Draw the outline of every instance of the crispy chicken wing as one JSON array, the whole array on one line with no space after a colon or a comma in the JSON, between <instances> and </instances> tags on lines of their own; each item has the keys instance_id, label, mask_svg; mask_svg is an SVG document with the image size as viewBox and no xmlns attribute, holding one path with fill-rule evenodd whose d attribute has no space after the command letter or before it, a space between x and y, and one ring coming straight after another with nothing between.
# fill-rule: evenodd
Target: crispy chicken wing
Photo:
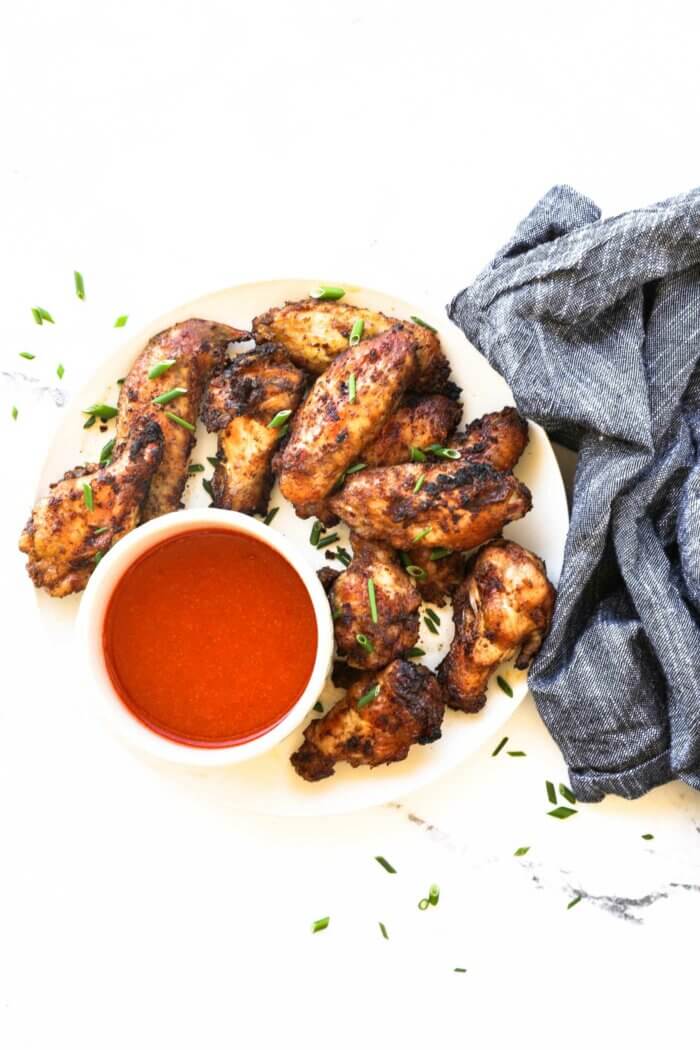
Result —
<instances>
[{"instance_id":1,"label":"crispy chicken wing","mask_svg":"<svg viewBox=\"0 0 700 1050\"><path fill-rule=\"evenodd\" d=\"M459 450L463 461L487 463L498 471L510 471L518 461L528 443L528 423L515 408L508 406L497 412L487 414L469 424L464 433L453 435L449 445Z\"/></svg>"},{"instance_id":2,"label":"crispy chicken wing","mask_svg":"<svg viewBox=\"0 0 700 1050\"><path fill-rule=\"evenodd\" d=\"M179 508L182 494L187 477L187 465L194 442L194 433L168 417L167 413L175 414L193 427L196 423L205 386L213 369L224 364L227 345L249 338L249 334L220 323L197 319L191 319L175 325L153 337L134 363L123 383L119 400L116 437L118 445L126 441L130 432L141 419L155 419L163 432L164 443L162 460L152 480L142 514L144 521ZM153 405L153 399L176 388L183 388L186 392L163 406ZM153 367L164 361L174 362L162 375L152 380L147 376Z\"/></svg>"},{"instance_id":3,"label":"crispy chicken wing","mask_svg":"<svg viewBox=\"0 0 700 1050\"><path fill-rule=\"evenodd\" d=\"M340 354L316 381L305 401L294 416L289 441L282 455L279 481L282 494L293 503L299 517L309 517L342 476L345 470L356 462L363 447L373 439L393 412L416 370L415 341L412 332L399 326L372 339L366 340Z\"/></svg>"},{"instance_id":4,"label":"crispy chicken wing","mask_svg":"<svg viewBox=\"0 0 700 1050\"><path fill-rule=\"evenodd\" d=\"M203 405L203 418L208 431L218 431L218 464L212 477L213 500L214 506L250 514L265 513L272 483L271 461L283 433L283 427L270 428L269 424L278 412L295 410L300 401L305 383L305 375L293 365L283 350L270 343L235 357L229 365L211 380Z\"/></svg>"},{"instance_id":5,"label":"crispy chicken wing","mask_svg":"<svg viewBox=\"0 0 700 1050\"><path fill-rule=\"evenodd\" d=\"M415 645L419 632L418 610L422 600L409 575L403 570L394 551L384 545L364 540L355 533L350 536L354 554L352 563L331 585L329 599L335 615L335 638L338 651L352 667L374 669L383 667ZM377 623L373 622L369 588L373 586L376 603Z\"/></svg>"},{"instance_id":6,"label":"crispy chicken wing","mask_svg":"<svg viewBox=\"0 0 700 1050\"><path fill-rule=\"evenodd\" d=\"M393 415L389 418L373 441L362 450L362 461L369 466L382 466L399 464L411 461L411 447L421 449L434 444L444 445L458 424L462 410L458 402L439 394L420 396L408 395Z\"/></svg>"},{"instance_id":7,"label":"crispy chicken wing","mask_svg":"<svg viewBox=\"0 0 700 1050\"><path fill-rule=\"evenodd\" d=\"M361 536L385 542L397 549L409 550L418 543L424 547L444 547L454 550L468 550L498 534L506 524L523 516L532 508L530 491L511 474L502 474L485 464L463 464L457 460L439 465L413 463L365 470L348 478L343 488L328 499L327 506ZM415 491L421 478L419 490Z\"/></svg>"},{"instance_id":8,"label":"crispy chicken wing","mask_svg":"<svg viewBox=\"0 0 700 1050\"><path fill-rule=\"evenodd\" d=\"M538 651L551 623L556 591L547 578L545 566L540 558L513 542L498 540L485 545L473 558L465 578L455 597L454 608L455 634L450 650L438 670L448 706L468 712L478 711L485 703L488 680L499 664L519 652L515 667L525 668Z\"/></svg>"},{"instance_id":9,"label":"crispy chicken wing","mask_svg":"<svg viewBox=\"0 0 700 1050\"><path fill-rule=\"evenodd\" d=\"M412 574L417 588L423 600L441 606L455 593L464 576L465 570L465 558L461 552L438 548L432 549L416 545L410 550L402 553L402 558L407 560L425 575Z\"/></svg>"},{"instance_id":10,"label":"crispy chicken wing","mask_svg":"<svg viewBox=\"0 0 700 1050\"><path fill-rule=\"evenodd\" d=\"M441 348L437 334L427 327L390 317L378 312L344 303L307 299L269 310L253 320L253 335L257 342L273 341L285 349L296 365L315 374L322 374L336 356L347 349L350 335L355 321L362 320L364 324L363 338L367 339L384 333L399 323L412 334L417 347L418 371L412 382L414 388L423 392L440 392L449 387L449 364Z\"/></svg>"},{"instance_id":11,"label":"crispy chicken wing","mask_svg":"<svg viewBox=\"0 0 700 1050\"><path fill-rule=\"evenodd\" d=\"M62 479L51 486L50 494L37 502L20 538L20 550L29 555L27 570L35 585L46 589L51 596L62 597L83 589L100 557L120 538L137 525L150 482L161 461L163 440L160 428L156 421L140 420L115 458L106 466L91 464L67 472Z\"/></svg>"},{"instance_id":12,"label":"crispy chicken wing","mask_svg":"<svg viewBox=\"0 0 700 1050\"><path fill-rule=\"evenodd\" d=\"M437 680L427 668L400 659L394 661L377 675L363 674L349 689L344 698L336 704L322 717L311 722L304 731L304 742L290 758L297 773L308 781L320 780L333 775L335 763L346 760L351 766L388 764L405 759L413 743L427 744L439 739L444 711L444 701ZM374 684L380 686L377 697L359 708L358 702Z\"/></svg>"}]
</instances>

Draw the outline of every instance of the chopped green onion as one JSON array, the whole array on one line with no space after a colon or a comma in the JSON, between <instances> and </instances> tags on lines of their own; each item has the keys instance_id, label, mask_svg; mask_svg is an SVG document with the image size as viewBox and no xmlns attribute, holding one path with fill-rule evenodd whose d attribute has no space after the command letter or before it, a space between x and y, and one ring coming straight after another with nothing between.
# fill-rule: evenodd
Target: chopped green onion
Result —
<instances>
[{"instance_id":1,"label":"chopped green onion","mask_svg":"<svg viewBox=\"0 0 700 1050\"><path fill-rule=\"evenodd\" d=\"M326 547L335 542L339 539L339 533L333 533L320 539L316 545L316 549L320 550Z\"/></svg>"},{"instance_id":2,"label":"chopped green onion","mask_svg":"<svg viewBox=\"0 0 700 1050\"><path fill-rule=\"evenodd\" d=\"M453 972L461 973L465 973L467 972L466 968L460 967L454 967Z\"/></svg>"},{"instance_id":3,"label":"chopped green onion","mask_svg":"<svg viewBox=\"0 0 700 1050\"><path fill-rule=\"evenodd\" d=\"M213 466L215 469L220 465L221 461L217 456L207 456L207 460L211 466Z\"/></svg>"},{"instance_id":4,"label":"chopped green onion","mask_svg":"<svg viewBox=\"0 0 700 1050\"><path fill-rule=\"evenodd\" d=\"M427 576L427 572L421 567L413 564L408 564L410 565L405 566L406 571L409 575L415 579L422 579Z\"/></svg>"},{"instance_id":5,"label":"chopped green onion","mask_svg":"<svg viewBox=\"0 0 700 1050\"><path fill-rule=\"evenodd\" d=\"M214 500L214 493L211 481L210 479L202 479L202 485L206 493L209 495L210 499Z\"/></svg>"},{"instance_id":6,"label":"chopped green onion","mask_svg":"<svg viewBox=\"0 0 700 1050\"><path fill-rule=\"evenodd\" d=\"M75 290L77 297L81 300L85 300L85 293L84 280L82 275L79 271L74 271L74 278Z\"/></svg>"},{"instance_id":7,"label":"chopped green onion","mask_svg":"<svg viewBox=\"0 0 700 1050\"><path fill-rule=\"evenodd\" d=\"M354 346L360 343L364 329L364 321L362 318L358 318L354 321L349 339L349 345Z\"/></svg>"},{"instance_id":8,"label":"chopped green onion","mask_svg":"<svg viewBox=\"0 0 700 1050\"><path fill-rule=\"evenodd\" d=\"M102 403L97 403L92 405L87 410L82 410L84 414L97 416L103 423L114 417L119 413L116 407Z\"/></svg>"},{"instance_id":9,"label":"chopped green onion","mask_svg":"<svg viewBox=\"0 0 700 1050\"><path fill-rule=\"evenodd\" d=\"M576 805L577 800L574 794L568 786L560 783L559 787L559 791L562 796L572 805Z\"/></svg>"},{"instance_id":10,"label":"chopped green onion","mask_svg":"<svg viewBox=\"0 0 700 1050\"><path fill-rule=\"evenodd\" d=\"M371 621L377 625L379 621L374 580L370 577L367 582Z\"/></svg>"},{"instance_id":11,"label":"chopped green onion","mask_svg":"<svg viewBox=\"0 0 700 1050\"><path fill-rule=\"evenodd\" d=\"M359 645L369 653L373 653L374 649L373 643L365 634L359 633L356 636L356 640Z\"/></svg>"},{"instance_id":12,"label":"chopped green onion","mask_svg":"<svg viewBox=\"0 0 700 1050\"><path fill-rule=\"evenodd\" d=\"M125 381L126 377L121 377L116 380L116 384L118 385L122 385Z\"/></svg>"},{"instance_id":13,"label":"chopped green onion","mask_svg":"<svg viewBox=\"0 0 700 1050\"><path fill-rule=\"evenodd\" d=\"M278 428L278 436L280 439L284 437L288 434L290 428L290 424L288 423Z\"/></svg>"},{"instance_id":14,"label":"chopped green onion","mask_svg":"<svg viewBox=\"0 0 700 1050\"><path fill-rule=\"evenodd\" d=\"M507 695L512 698L513 696L513 691L509 683L502 676L498 675L497 678L497 682L502 691Z\"/></svg>"},{"instance_id":15,"label":"chopped green onion","mask_svg":"<svg viewBox=\"0 0 700 1050\"><path fill-rule=\"evenodd\" d=\"M576 815L578 811L564 806L559 806L548 812L548 815L561 820L568 819L571 815Z\"/></svg>"},{"instance_id":16,"label":"chopped green onion","mask_svg":"<svg viewBox=\"0 0 700 1050\"><path fill-rule=\"evenodd\" d=\"M412 545L417 543L428 535L432 529L432 526L428 526L416 534L411 542Z\"/></svg>"},{"instance_id":17,"label":"chopped green onion","mask_svg":"<svg viewBox=\"0 0 700 1050\"><path fill-rule=\"evenodd\" d=\"M434 455L440 458L451 460L456 460L462 458L459 450L442 446L438 444L435 444L430 446L426 447L425 451Z\"/></svg>"},{"instance_id":18,"label":"chopped green onion","mask_svg":"<svg viewBox=\"0 0 700 1050\"><path fill-rule=\"evenodd\" d=\"M378 925L384 938L388 940L389 936L386 927L384 923L380 921Z\"/></svg>"},{"instance_id":19,"label":"chopped green onion","mask_svg":"<svg viewBox=\"0 0 700 1050\"><path fill-rule=\"evenodd\" d=\"M435 623L426 616L424 616L423 621L426 626L432 634L436 635L439 633Z\"/></svg>"},{"instance_id":20,"label":"chopped green onion","mask_svg":"<svg viewBox=\"0 0 700 1050\"><path fill-rule=\"evenodd\" d=\"M65 373L65 370L63 365L59 363L56 370L57 378L58 376L59 380L63 378Z\"/></svg>"},{"instance_id":21,"label":"chopped green onion","mask_svg":"<svg viewBox=\"0 0 700 1050\"><path fill-rule=\"evenodd\" d=\"M92 489L90 483L82 483L82 491L85 504L88 510L92 511L94 507L94 501Z\"/></svg>"},{"instance_id":22,"label":"chopped green onion","mask_svg":"<svg viewBox=\"0 0 700 1050\"><path fill-rule=\"evenodd\" d=\"M97 551L99 552L96 552L93 559L94 561L95 566L97 566L102 559L105 553L101 551Z\"/></svg>"},{"instance_id":23,"label":"chopped green onion","mask_svg":"<svg viewBox=\"0 0 700 1050\"><path fill-rule=\"evenodd\" d=\"M35 359L35 355L31 353L25 351L18 353L20 357L30 361Z\"/></svg>"},{"instance_id":24,"label":"chopped green onion","mask_svg":"<svg viewBox=\"0 0 700 1050\"><path fill-rule=\"evenodd\" d=\"M44 321L54 324L55 322L50 313L41 307L32 307L31 311L36 324L42 325Z\"/></svg>"},{"instance_id":25,"label":"chopped green onion","mask_svg":"<svg viewBox=\"0 0 700 1050\"><path fill-rule=\"evenodd\" d=\"M342 610L335 608L331 610L332 621L333 619L334 623L337 620L342 616Z\"/></svg>"},{"instance_id":26,"label":"chopped green onion","mask_svg":"<svg viewBox=\"0 0 700 1050\"><path fill-rule=\"evenodd\" d=\"M576 895L567 905L567 910L569 910L578 904L582 899L581 895Z\"/></svg>"},{"instance_id":27,"label":"chopped green onion","mask_svg":"<svg viewBox=\"0 0 700 1050\"><path fill-rule=\"evenodd\" d=\"M648 840L653 840L655 836L650 833L646 833L641 836L643 840L650 841Z\"/></svg>"},{"instance_id":28,"label":"chopped green onion","mask_svg":"<svg viewBox=\"0 0 700 1050\"><path fill-rule=\"evenodd\" d=\"M388 873L393 874L397 873L395 868L382 856L375 856L374 860L375 859Z\"/></svg>"},{"instance_id":29,"label":"chopped green onion","mask_svg":"<svg viewBox=\"0 0 700 1050\"><path fill-rule=\"evenodd\" d=\"M321 534L325 529L322 523L317 519L312 526L309 543L313 546L316 546L320 538Z\"/></svg>"},{"instance_id":30,"label":"chopped green onion","mask_svg":"<svg viewBox=\"0 0 700 1050\"><path fill-rule=\"evenodd\" d=\"M169 420L181 426L191 432L194 433L196 429L193 424L171 412L167 411L164 414Z\"/></svg>"},{"instance_id":31,"label":"chopped green onion","mask_svg":"<svg viewBox=\"0 0 700 1050\"><path fill-rule=\"evenodd\" d=\"M111 462L113 451L115 446L116 440L113 438L104 445L100 453L99 462L101 466L106 466Z\"/></svg>"},{"instance_id":32,"label":"chopped green onion","mask_svg":"<svg viewBox=\"0 0 700 1050\"><path fill-rule=\"evenodd\" d=\"M16 406L12 406L11 414L13 420L17 420L18 416L18 410Z\"/></svg>"},{"instance_id":33,"label":"chopped green onion","mask_svg":"<svg viewBox=\"0 0 700 1050\"><path fill-rule=\"evenodd\" d=\"M311 298L324 301L336 301L342 298L345 294L345 290L337 286L319 286L310 292Z\"/></svg>"},{"instance_id":34,"label":"chopped green onion","mask_svg":"<svg viewBox=\"0 0 700 1050\"><path fill-rule=\"evenodd\" d=\"M513 750L506 753L511 757L526 757L526 753L521 750Z\"/></svg>"},{"instance_id":35,"label":"chopped green onion","mask_svg":"<svg viewBox=\"0 0 700 1050\"><path fill-rule=\"evenodd\" d=\"M127 323L128 319L128 315L120 315L114 322L114 328L120 328L124 327Z\"/></svg>"},{"instance_id":36,"label":"chopped green onion","mask_svg":"<svg viewBox=\"0 0 700 1050\"><path fill-rule=\"evenodd\" d=\"M424 484L426 475L423 473L418 478L413 489L413 494L417 494L420 490Z\"/></svg>"},{"instance_id":37,"label":"chopped green onion","mask_svg":"<svg viewBox=\"0 0 700 1050\"><path fill-rule=\"evenodd\" d=\"M429 902L432 906L437 906L440 896L440 892L439 888L436 884L432 884L430 887L428 896Z\"/></svg>"},{"instance_id":38,"label":"chopped green onion","mask_svg":"<svg viewBox=\"0 0 700 1050\"><path fill-rule=\"evenodd\" d=\"M509 738L505 735L492 753L492 757L497 756L506 744Z\"/></svg>"},{"instance_id":39,"label":"chopped green onion","mask_svg":"<svg viewBox=\"0 0 700 1050\"><path fill-rule=\"evenodd\" d=\"M93 534L95 536L102 534L108 531L109 531L109 526L103 526L96 529L95 530Z\"/></svg>"},{"instance_id":40,"label":"chopped green onion","mask_svg":"<svg viewBox=\"0 0 700 1050\"><path fill-rule=\"evenodd\" d=\"M151 368L148 373L148 378L152 380L160 377L176 363L176 359L167 359L158 363Z\"/></svg>"},{"instance_id":41,"label":"chopped green onion","mask_svg":"<svg viewBox=\"0 0 700 1050\"><path fill-rule=\"evenodd\" d=\"M530 848L529 846L522 846L517 848L513 855L516 857L520 857L525 855L529 852Z\"/></svg>"},{"instance_id":42,"label":"chopped green onion","mask_svg":"<svg viewBox=\"0 0 700 1050\"><path fill-rule=\"evenodd\" d=\"M367 465L361 462L356 464L355 464L346 470L344 476L346 477L352 475L361 471L365 469Z\"/></svg>"},{"instance_id":43,"label":"chopped green onion","mask_svg":"<svg viewBox=\"0 0 700 1050\"><path fill-rule=\"evenodd\" d=\"M436 561L441 560L455 553L450 549L443 547L437 547L432 550L429 557L429 561Z\"/></svg>"},{"instance_id":44,"label":"chopped green onion","mask_svg":"<svg viewBox=\"0 0 700 1050\"><path fill-rule=\"evenodd\" d=\"M319 713L323 713L324 709L320 701L318 701L313 705L313 710Z\"/></svg>"},{"instance_id":45,"label":"chopped green onion","mask_svg":"<svg viewBox=\"0 0 700 1050\"><path fill-rule=\"evenodd\" d=\"M410 452L411 462L427 462L427 457L423 451L416 447L410 446Z\"/></svg>"},{"instance_id":46,"label":"chopped green onion","mask_svg":"<svg viewBox=\"0 0 700 1050\"><path fill-rule=\"evenodd\" d=\"M279 511L279 507L272 507L268 512L264 519L264 524L269 526L272 522Z\"/></svg>"},{"instance_id":47,"label":"chopped green onion","mask_svg":"<svg viewBox=\"0 0 700 1050\"><path fill-rule=\"evenodd\" d=\"M439 626L441 621L439 616L432 608L428 607L426 610L425 615L437 625Z\"/></svg>"},{"instance_id":48,"label":"chopped green onion","mask_svg":"<svg viewBox=\"0 0 700 1050\"><path fill-rule=\"evenodd\" d=\"M427 898L423 898L418 902L418 906L419 910L424 911L430 906L430 902Z\"/></svg>"},{"instance_id":49,"label":"chopped green onion","mask_svg":"<svg viewBox=\"0 0 700 1050\"><path fill-rule=\"evenodd\" d=\"M278 429L283 426L292 414L292 409L278 411L266 426L272 429Z\"/></svg>"},{"instance_id":50,"label":"chopped green onion","mask_svg":"<svg viewBox=\"0 0 700 1050\"><path fill-rule=\"evenodd\" d=\"M188 467L188 473L193 474L202 472L206 469L203 465L196 463L191 463Z\"/></svg>"},{"instance_id":51,"label":"chopped green onion","mask_svg":"<svg viewBox=\"0 0 700 1050\"><path fill-rule=\"evenodd\" d=\"M357 393L356 378L355 374L350 374L348 381L348 401L353 404L356 400Z\"/></svg>"},{"instance_id":52,"label":"chopped green onion","mask_svg":"<svg viewBox=\"0 0 700 1050\"><path fill-rule=\"evenodd\" d=\"M311 928L312 932L315 933L325 930L328 926L330 921L330 917L326 917L316 920L312 923Z\"/></svg>"},{"instance_id":53,"label":"chopped green onion","mask_svg":"<svg viewBox=\"0 0 700 1050\"><path fill-rule=\"evenodd\" d=\"M335 551L335 557L347 568L351 563L352 559L349 553L345 548L338 546Z\"/></svg>"},{"instance_id":54,"label":"chopped green onion","mask_svg":"<svg viewBox=\"0 0 700 1050\"><path fill-rule=\"evenodd\" d=\"M376 684L366 693L357 700L356 707L359 709L367 705L376 699L380 691L380 685Z\"/></svg>"},{"instance_id":55,"label":"chopped green onion","mask_svg":"<svg viewBox=\"0 0 700 1050\"><path fill-rule=\"evenodd\" d=\"M556 805L557 801L556 790L552 782L546 780L546 789L548 801L553 805Z\"/></svg>"},{"instance_id":56,"label":"chopped green onion","mask_svg":"<svg viewBox=\"0 0 700 1050\"><path fill-rule=\"evenodd\" d=\"M165 405L185 394L188 392L186 388L176 387L171 390L160 395L152 399L152 404L159 405Z\"/></svg>"},{"instance_id":57,"label":"chopped green onion","mask_svg":"<svg viewBox=\"0 0 700 1050\"><path fill-rule=\"evenodd\" d=\"M97 417L94 415L90 415L89 417L83 425L83 429L88 429L92 427L95 423Z\"/></svg>"},{"instance_id":58,"label":"chopped green onion","mask_svg":"<svg viewBox=\"0 0 700 1050\"><path fill-rule=\"evenodd\" d=\"M404 655L405 659L417 658L421 657L425 655L425 650L419 647L413 647L407 651Z\"/></svg>"},{"instance_id":59,"label":"chopped green onion","mask_svg":"<svg viewBox=\"0 0 700 1050\"><path fill-rule=\"evenodd\" d=\"M415 315L411 315L410 320L416 324L429 330L433 332L437 332L437 329L425 321Z\"/></svg>"}]
</instances>

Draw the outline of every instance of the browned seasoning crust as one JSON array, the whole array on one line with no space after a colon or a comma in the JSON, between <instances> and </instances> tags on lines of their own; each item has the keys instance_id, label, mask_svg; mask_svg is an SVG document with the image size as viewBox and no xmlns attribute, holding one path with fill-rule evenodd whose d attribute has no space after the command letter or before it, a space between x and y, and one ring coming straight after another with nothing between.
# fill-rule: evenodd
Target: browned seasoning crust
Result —
<instances>
[{"instance_id":1,"label":"browned seasoning crust","mask_svg":"<svg viewBox=\"0 0 700 1050\"><path fill-rule=\"evenodd\" d=\"M471 560L467 574L455 597L454 608L455 635L449 652L438 669L448 706L468 712L478 711L485 703L488 680L500 663L518 654L515 667L525 669L539 650L551 624L556 591L547 578L543 560L510 540L496 540L482 547Z\"/></svg>"},{"instance_id":2,"label":"browned seasoning crust","mask_svg":"<svg viewBox=\"0 0 700 1050\"><path fill-rule=\"evenodd\" d=\"M405 553L412 565L422 569L425 576L413 579L423 600L443 607L447 599L451 598L461 583L465 572L465 556L460 552L453 552L437 560L433 560L434 550L417 545Z\"/></svg>"},{"instance_id":3,"label":"browned seasoning crust","mask_svg":"<svg viewBox=\"0 0 700 1050\"><path fill-rule=\"evenodd\" d=\"M411 447L422 449L434 444L445 445L459 422L462 410L459 402L440 394L421 396L407 395L392 417L388 420L373 441L362 450L362 461L369 466L386 466L408 462L411 458Z\"/></svg>"},{"instance_id":4,"label":"browned seasoning crust","mask_svg":"<svg viewBox=\"0 0 700 1050\"><path fill-rule=\"evenodd\" d=\"M305 384L305 375L293 365L283 350L270 343L236 356L227 367L212 378L204 399L202 417L208 430L218 432L217 456L219 460L212 479L213 501L214 506L250 514L265 513L273 480L272 459L285 431L285 426L271 428L269 424L279 412L295 410L301 399Z\"/></svg>"},{"instance_id":5,"label":"browned seasoning crust","mask_svg":"<svg viewBox=\"0 0 700 1050\"><path fill-rule=\"evenodd\" d=\"M512 470L522 454L528 442L528 423L515 408L508 406L497 412L489 413L470 423L463 434L454 434L449 444L460 452L462 461L487 463L497 470L506 472Z\"/></svg>"},{"instance_id":6,"label":"browned seasoning crust","mask_svg":"<svg viewBox=\"0 0 700 1050\"><path fill-rule=\"evenodd\" d=\"M335 763L344 761L355 767L363 765L372 767L404 760L413 744L428 744L440 738L445 701L435 676L426 668L399 658L378 674L363 674L348 690L345 697L337 703L322 717L311 722L304 731L304 742L290 758L297 773L308 781L317 781L333 775ZM356 703L375 683L379 685L378 697L359 709Z\"/></svg>"}]
</instances>

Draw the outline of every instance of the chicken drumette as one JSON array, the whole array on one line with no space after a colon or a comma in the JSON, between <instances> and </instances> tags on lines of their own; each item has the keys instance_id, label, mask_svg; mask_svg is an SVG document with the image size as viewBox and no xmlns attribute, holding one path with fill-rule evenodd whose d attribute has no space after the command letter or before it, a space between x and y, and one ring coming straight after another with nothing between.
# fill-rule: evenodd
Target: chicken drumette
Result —
<instances>
[{"instance_id":1,"label":"chicken drumette","mask_svg":"<svg viewBox=\"0 0 700 1050\"><path fill-rule=\"evenodd\" d=\"M498 471L510 471L518 461L528 443L528 423L515 408L508 406L497 412L487 414L469 424L464 433L453 435L449 445L460 452L460 457L463 462L482 463L488 464Z\"/></svg>"},{"instance_id":2,"label":"chicken drumette","mask_svg":"<svg viewBox=\"0 0 700 1050\"><path fill-rule=\"evenodd\" d=\"M455 635L449 652L439 668L439 677L448 706L468 712L478 711L485 703L488 680L499 664L517 654L515 667L525 669L539 650L551 622L556 592L547 578L544 564L540 558L513 542L498 539L481 548L472 560L466 576L455 597L454 604Z\"/></svg>"},{"instance_id":3,"label":"chicken drumette","mask_svg":"<svg viewBox=\"0 0 700 1050\"><path fill-rule=\"evenodd\" d=\"M407 395L397 410L385 424L372 442L363 448L361 455L363 462L370 466L386 466L409 462L413 448L421 450L435 444L444 445L458 424L462 411L459 403L443 395L435 394L426 396Z\"/></svg>"},{"instance_id":4,"label":"chicken drumette","mask_svg":"<svg viewBox=\"0 0 700 1050\"><path fill-rule=\"evenodd\" d=\"M333 706L324 716L311 722L304 731L304 742L291 757L292 764L298 774L308 781L316 781L333 775L336 762L346 761L353 767L364 765L372 767L404 760L413 744L428 744L440 738L445 701L435 676L426 668L400 659L394 661L378 674L363 674L348 690L344 698Z\"/></svg>"}]
</instances>

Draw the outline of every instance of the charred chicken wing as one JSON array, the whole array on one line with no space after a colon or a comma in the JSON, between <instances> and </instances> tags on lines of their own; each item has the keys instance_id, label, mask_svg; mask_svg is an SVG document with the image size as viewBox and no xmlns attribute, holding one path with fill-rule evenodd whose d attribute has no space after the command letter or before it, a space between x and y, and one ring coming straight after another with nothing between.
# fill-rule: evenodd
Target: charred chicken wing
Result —
<instances>
[{"instance_id":1,"label":"charred chicken wing","mask_svg":"<svg viewBox=\"0 0 700 1050\"><path fill-rule=\"evenodd\" d=\"M518 461L528 443L528 422L512 407L507 407L499 411L487 414L469 424L465 432L453 436L450 445L460 451L462 461L487 463L495 469L501 471L510 471Z\"/></svg>"},{"instance_id":2,"label":"charred chicken wing","mask_svg":"<svg viewBox=\"0 0 700 1050\"><path fill-rule=\"evenodd\" d=\"M382 466L399 464L411 461L411 448L422 449L434 444L445 445L458 423L461 415L461 406L455 401L443 395L436 394L423 396L408 395L396 411L385 424L373 441L362 450L362 460L369 466Z\"/></svg>"},{"instance_id":3,"label":"charred chicken wing","mask_svg":"<svg viewBox=\"0 0 700 1050\"><path fill-rule=\"evenodd\" d=\"M401 659L394 661L377 675L363 674L348 690L345 697L331 708L324 716L311 722L304 731L304 742L290 758L297 773L308 781L317 781L333 775L335 763L345 761L354 767L365 765L372 767L404 760L413 744L428 744L440 738L445 703L436 677L426 668Z\"/></svg>"},{"instance_id":4,"label":"charred chicken wing","mask_svg":"<svg viewBox=\"0 0 700 1050\"><path fill-rule=\"evenodd\" d=\"M438 670L448 706L468 712L478 711L485 703L488 680L499 664L517 654L516 667L526 668L539 649L551 623L556 591L547 578L544 564L540 558L513 542L498 540L485 545L474 557L454 602L455 635L449 653Z\"/></svg>"}]
</instances>

